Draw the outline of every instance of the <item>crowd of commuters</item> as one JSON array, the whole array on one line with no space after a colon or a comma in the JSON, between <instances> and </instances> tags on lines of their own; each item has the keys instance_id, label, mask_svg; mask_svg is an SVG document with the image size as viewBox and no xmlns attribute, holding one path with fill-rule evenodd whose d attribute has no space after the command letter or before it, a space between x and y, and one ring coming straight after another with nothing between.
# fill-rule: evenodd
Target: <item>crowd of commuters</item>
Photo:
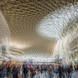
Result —
<instances>
[{"instance_id":1,"label":"crowd of commuters","mask_svg":"<svg viewBox=\"0 0 78 78\"><path fill-rule=\"evenodd\" d=\"M75 65L71 65L73 64L69 65L55 64L46 65L44 64L41 65L37 64L30 64L26 63L20 64L11 64L10 60L9 62L7 62L3 61L1 65L0 66L0 78L78 78L78 65L77 64Z\"/></svg>"}]
</instances>

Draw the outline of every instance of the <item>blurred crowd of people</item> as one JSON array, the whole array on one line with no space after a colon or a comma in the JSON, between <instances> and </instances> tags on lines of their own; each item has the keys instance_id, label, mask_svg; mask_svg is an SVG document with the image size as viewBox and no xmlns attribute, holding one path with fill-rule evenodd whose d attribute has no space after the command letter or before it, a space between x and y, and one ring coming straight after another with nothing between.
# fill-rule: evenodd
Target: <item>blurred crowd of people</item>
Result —
<instances>
[{"instance_id":1,"label":"blurred crowd of people","mask_svg":"<svg viewBox=\"0 0 78 78\"><path fill-rule=\"evenodd\" d=\"M51 64L47 65L43 64L39 65L41 64L30 64L26 63L20 64L11 64L10 60L9 62L3 61L1 65L0 66L0 78L78 78L78 65L74 65L70 64L71 65L67 65L63 64L65 65L59 64Z\"/></svg>"}]
</instances>

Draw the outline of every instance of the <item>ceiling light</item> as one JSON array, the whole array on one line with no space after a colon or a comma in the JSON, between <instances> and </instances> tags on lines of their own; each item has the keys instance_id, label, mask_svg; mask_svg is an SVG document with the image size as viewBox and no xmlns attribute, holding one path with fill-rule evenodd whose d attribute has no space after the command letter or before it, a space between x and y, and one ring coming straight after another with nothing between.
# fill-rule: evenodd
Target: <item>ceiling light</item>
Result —
<instances>
[{"instance_id":1,"label":"ceiling light","mask_svg":"<svg viewBox=\"0 0 78 78\"><path fill-rule=\"evenodd\" d=\"M23 49L31 47L30 46L30 44L22 44L15 42L10 42L10 47L18 49Z\"/></svg>"}]
</instances>

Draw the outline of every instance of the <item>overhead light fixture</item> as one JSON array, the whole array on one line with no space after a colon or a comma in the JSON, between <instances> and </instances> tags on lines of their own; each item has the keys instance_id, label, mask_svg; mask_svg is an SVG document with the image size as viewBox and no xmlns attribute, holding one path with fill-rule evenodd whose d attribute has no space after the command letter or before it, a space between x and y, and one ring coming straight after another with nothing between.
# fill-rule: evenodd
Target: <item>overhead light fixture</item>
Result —
<instances>
[{"instance_id":1,"label":"overhead light fixture","mask_svg":"<svg viewBox=\"0 0 78 78\"><path fill-rule=\"evenodd\" d=\"M10 42L10 47L18 49L23 49L31 47L30 46L30 44L22 44L15 42Z\"/></svg>"}]
</instances>

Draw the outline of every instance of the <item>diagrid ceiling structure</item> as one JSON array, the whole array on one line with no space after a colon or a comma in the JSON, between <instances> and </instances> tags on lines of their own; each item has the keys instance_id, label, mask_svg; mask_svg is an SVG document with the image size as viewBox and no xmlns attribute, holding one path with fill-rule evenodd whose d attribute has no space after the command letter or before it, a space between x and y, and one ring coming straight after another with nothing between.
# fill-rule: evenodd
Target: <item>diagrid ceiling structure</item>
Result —
<instances>
[{"instance_id":1,"label":"diagrid ceiling structure","mask_svg":"<svg viewBox=\"0 0 78 78\"><path fill-rule=\"evenodd\" d=\"M55 50L54 49L56 45L59 38L58 34L63 26L64 25L60 25L66 23L63 21L62 20L65 19L67 16L64 18L63 17L61 17L62 15L63 14L67 15L66 13L66 12L70 13L71 12L70 10L74 11L73 10L71 5L76 5L77 1L78 0L3 0L1 1L0 2L0 8L4 17L5 17L6 21L7 21L10 32L10 38L9 43L10 51L11 55L15 56L16 58L16 56L33 57L42 57L44 56L45 58L49 57L53 55ZM57 25L59 21L61 21L63 22L60 22L59 27ZM71 9L67 11L67 9L65 8L69 7L68 9ZM71 17L69 13L69 18ZM58 17L56 16L59 16L59 19L57 19ZM65 20L70 20L68 19L67 19ZM65 9L66 11L64 11ZM60 19L62 18L63 18L63 19Z\"/></svg>"}]
</instances>

